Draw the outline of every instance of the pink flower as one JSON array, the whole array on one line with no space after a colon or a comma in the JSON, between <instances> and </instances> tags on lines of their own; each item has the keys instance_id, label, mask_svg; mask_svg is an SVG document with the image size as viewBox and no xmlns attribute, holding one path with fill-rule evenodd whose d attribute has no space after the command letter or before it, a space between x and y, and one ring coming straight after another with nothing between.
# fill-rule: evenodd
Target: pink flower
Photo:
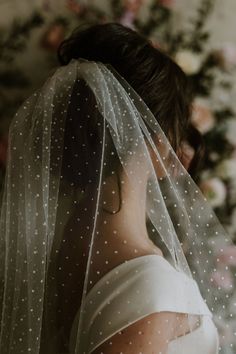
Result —
<instances>
[{"instance_id":1,"label":"pink flower","mask_svg":"<svg viewBox=\"0 0 236 354\"><path fill-rule=\"evenodd\" d=\"M212 112L206 103L202 101L196 99L194 104L193 107L192 117L191 119L194 126L203 134L204 134L211 130L214 126L215 122L215 118Z\"/></svg>"},{"instance_id":2,"label":"pink flower","mask_svg":"<svg viewBox=\"0 0 236 354\"><path fill-rule=\"evenodd\" d=\"M153 47L164 51L168 51L168 47L166 43L164 42L162 42L158 40L155 38L150 38L149 40Z\"/></svg>"},{"instance_id":3,"label":"pink flower","mask_svg":"<svg viewBox=\"0 0 236 354\"><path fill-rule=\"evenodd\" d=\"M137 15L142 5L144 0L125 0L124 4L125 8L125 10L119 21L122 25L123 25L130 28L135 29L134 22L135 18Z\"/></svg>"},{"instance_id":4,"label":"pink flower","mask_svg":"<svg viewBox=\"0 0 236 354\"><path fill-rule=\"evenodd\" d=\"M212 53L215 59L218 64L222 69L229 70L235 66L236 64L236 47L231 43L226 43L219 49L212 52L214 53Z\"/></svg>"},{"instance_id":5,"label":"pink flower","mask_svg":"<svg viewBox=\"0 0 236 354\"><path fill-rule=\"evenodd\" d=\"M221 263L232 266L236 266L236 246L234 245L233 245L225 247L218 255L218 258Z\"/></svg>"},{"instance_id":6,"label":"pink flower","mask_svg":"<svg viewBox=\"0 0 236 354\"><path fill-rule=\"evenodd\" d=\"M70 10L76 14L79 15L81 15L81 12L84 10L82 6L77 1L73 0L67 0L67 6L69 9Z\"/></svg>"},{"instance_id":7,"label":"pink flower","mask_svg":"<svg viewBox=\"0 0 236 354\"><path fill-rule=\"evenodd\" d=\"M162 46L159 41L158 41L154 39L153 40L152 38L151 43L154 48L161 49L162 47Z\"/></svg>"},{"instance_id":8,"label":"pink flower","mask_svg":"<svg viewBox=\"0 0 236 354\"><path fill-rule=\"evenodd\" d=\"M49 50L56 51L58 48L60 44L64 39L65 35L65 27L63 24L59 23L54 23L47 29L42 38L41 43L42 47Z\"/></svg>"},{"instance_id":9,"label":"pink flower","mask_svg":"<svg viewBox=\"0 0 236 354\"><path fill-rule=\"evenodd\" d=\"M125 6L126 11L132 12L132 13L136 15L139 11L141 7L143 4L144 0L125 0L124 4Z\"/></svg>"},{"instance_id":10,"label":"pink flower","mask_svg":"<svg viewBox=\"0 0 236 354\"><path fill-rule=\"evenodd\" d=\"M119 21L121 24L127 27L134 29L134 24L133 24L135 17L134 13L130 11L126 11L122 16Z\"/></svg>"},{"instance_id":11,"label":"pink flower","mask_svg":"<svg viewBox=\"0 0 236 354\"><path fill-rule=\"evenodd\" d=\"M175 3L175 0L158 0L158 3L163 6L166 7L171 8L169 7L173 7Z\"/></svg>"}]
</instances>

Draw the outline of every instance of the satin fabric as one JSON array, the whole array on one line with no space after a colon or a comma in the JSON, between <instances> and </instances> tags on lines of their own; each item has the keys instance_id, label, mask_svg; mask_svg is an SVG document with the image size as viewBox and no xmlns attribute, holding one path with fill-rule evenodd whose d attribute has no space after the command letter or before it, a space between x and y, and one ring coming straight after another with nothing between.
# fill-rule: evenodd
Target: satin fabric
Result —
<instances>
[{"instance_id":1,"label":"satin fabric","mask_svg":"<svg viewBox=\"0 0 236 354\"><path fill-rule=\"evenodd\" d=\"M169 311L192 314L202 315L200 324L197 328L185 335L177 338L171 341L168 346L168 354L217 354L219 350L219 339L217 330L212 319L213 315L204 301L195 280L176 270L166 259L161 256L155 255L146 255L129 260L114 268L99 280L86 296L85 315L86 320L84 326L81 340L84 344L83 351L89 354L96 348L119 331L142 318L154 312ZM71 352L73 352L76 324L79 318L75 318L72 328L70 342Z\"/></svg>"}]
</instances>

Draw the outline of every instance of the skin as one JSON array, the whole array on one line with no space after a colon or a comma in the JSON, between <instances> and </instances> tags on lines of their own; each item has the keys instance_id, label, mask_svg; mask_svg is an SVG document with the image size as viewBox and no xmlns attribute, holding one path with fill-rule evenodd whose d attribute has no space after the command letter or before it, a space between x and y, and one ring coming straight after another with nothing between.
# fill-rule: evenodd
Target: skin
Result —
<instances>
[{"instance_id":1,"label":"skin","mask_svg":"<svg viewBox=\"0 0 236 354\"><path fill-rule=\"evenodd\" d=\"M120 177L122 188L122 207L118 213L110 214L100 208L96 230L97 234L93 244L93 254L88 287L88 291L110 270L127 260L141 256L155 254L163 256L162 252L149 238L146 226L146 188L148 177L150 172L148 166L139 171L138 178L135 170L136 162L128 168L133 171L132 180L132 186L126 173L121 172ZM190 330L186 314L165 311L151 314L129 326L114 335L91 353L95 354L167 354L168 342L189 332ZM85 236L82 240L77 237L76 210L75 215L71 217L65 230L64 240L60 252L62 270L60 271L59 284L63 284L61 290L61 298L65 300L62 304L62 321L65 325L65 333L69 338L70 326L80 304L88 251L88 243ZM107 178L101 192L101 203L106 205L106 209L112 211L118 209L118 191L117 180L115 175ZM155 155L151 149L150 155L158 177L164 177L164 172ZM89 197L80 204L78 213L90 207L91 201ZM85 216L79 226L82 234L86 234L87 221ZM162 149L157 138L156 144L159 151L166 156L167 152ZM69 254L70 262L65 261ZM78 273L76 264L78 265L80 272ZM196 326L198 320L196 315Z\"/></svg>"},{"instance_id":2,"label":"skin","mask_svg":"<svg viewBox=\"0 0 236 354\"><path fill-rule=\"evenodd\" d=\"M117 333L104 343L92 352L92 354L141 354L168 354L168 343L172 340L180 336L189 332L185 314L178 314L170 312L164 312L154 313L145 317L144 319L138 321Z\"/></svg>"},{"instance_id":3,"label":"skin","mask_svg":"<svg viewBox=\"0 0 236 354\"><path fill-rule=\"evenodd\" d=\"M107 254L111 268L121 263L125 260L140 256L140 255L157 254L163 256L161 249L156 246L149 238L146 227L145 211L146 185L148 175L140 176L139 170L139 176L143 182L135 185L132 178L132 188L127 176L122 173L122 190L123 192L122 197L123 203L121 211L116 217L112 216L110 220L104 225L104 220L108 221L107 215L101 215L102 222L100 223L101 235L100 243L98 248L102 247L102 243L106 237L105 235L110 235L114 229L117 231L113 240L106 243L109 250ZM164 311L149 315L131 325L114 335L91 353L94 354L138 354L167 354L168 350L168 344L171 340L190 332L187 315L183 313L177 313ZM115 190L115 179L110 178L102 192L103 199L107 201L108 199L111 206L115 203L115 198L111 200L111 189ZM149 151L155 170L158 177L164 177L164 172L162 167L157 160L153 150ZM97 257L96 267L101 263ZM197 315L195 325L197 328L198 322ZM114 250L117 251L115 259L114 257ZM162 152L167 158L167 152ZM161 147L157 150L161 152ZM136 255L133 253L136 249Z\"/></svg>"}]
</instances>

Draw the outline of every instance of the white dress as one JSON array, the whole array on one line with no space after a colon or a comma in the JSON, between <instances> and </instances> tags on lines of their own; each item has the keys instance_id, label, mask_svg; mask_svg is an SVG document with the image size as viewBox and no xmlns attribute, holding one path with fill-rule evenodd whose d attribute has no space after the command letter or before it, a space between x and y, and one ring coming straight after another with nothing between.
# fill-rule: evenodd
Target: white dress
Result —
<instances>
[{"instance_id":1,"label":"white dress","mask_svg":"<svg viewBox=\"0 0 236 354\"><path fill-rule=\"evenodd\" d=\"M161 311L170 311L183 313L204 315L201 319L201 323L197 328L185 335L172 340L168 345L168 354L218 354L219 350L219 340L217 330L212 320L212 313L207 306L201 295L196 281L175 269L164 257L157 255L145 255L127 261L119 265L110 271L98 281L86 296L85 305L85 321L83 329L83 334L80 339L83 349L81 354L85 353L88 354L116 333L133 323L142 318L153 313ZM71 352L73 352L76 324L79 318L75 318L71 333L70 344Z\"/></svg>"}]
</instances>

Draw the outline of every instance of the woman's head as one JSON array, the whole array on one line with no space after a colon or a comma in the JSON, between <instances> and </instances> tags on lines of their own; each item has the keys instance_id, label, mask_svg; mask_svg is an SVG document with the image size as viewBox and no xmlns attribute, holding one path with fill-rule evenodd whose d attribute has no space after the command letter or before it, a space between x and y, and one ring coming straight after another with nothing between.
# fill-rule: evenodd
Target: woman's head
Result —
<instances>
[{"instance_id":1,"label":"woman's head","mask_svg":"<svg viewBox=\"0 0 236 354\"><path fill-rule=\"evenodd\" d=\"M188 79L179 66L167 55L160 50L154 47L149 40L139 34L135 31L116 23L108 23L95 25L89 27L76 29L69 38L64 41L60 47L58 53L59 60L62 65L68 64L71 59L76 59L81 58L112 65L117 72L129 83L145 102L152 112L170 141L171 145L181 158L180 154L182 143L187 140L195 149L195 156L190 167L190 173L194 172L201 157L201 146L202 142L200 134L197 132L190 122L192 97Z\"/></svg>"}]
</instances>

